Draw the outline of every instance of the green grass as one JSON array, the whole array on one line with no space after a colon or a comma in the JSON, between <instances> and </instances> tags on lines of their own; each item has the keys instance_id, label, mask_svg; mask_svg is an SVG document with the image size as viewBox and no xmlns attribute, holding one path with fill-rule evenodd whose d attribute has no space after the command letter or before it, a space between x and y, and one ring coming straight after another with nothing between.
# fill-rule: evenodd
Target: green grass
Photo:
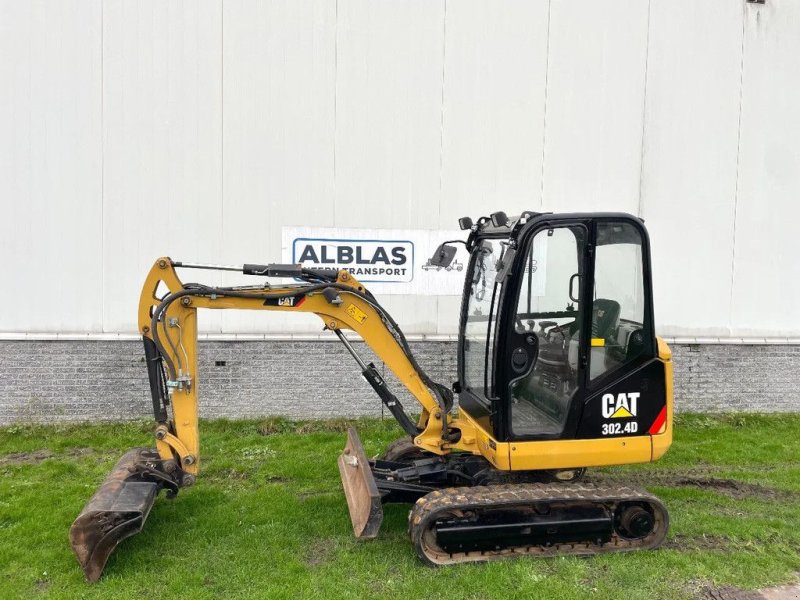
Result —
<instances>
[{"instance_id":1,"label":"green grass","mask_svg":"<svg viewBox=\"0 0 800 600\"><path fill-rule=\"evenodd\" d=\"M150 425L141 423L49 427L15 426L0 429L0 598L264 598L584 598L686 598L704 587L729 585L750 589L794 580L800 568L800 415L732 415L717 417L686 415L679 417L674 446L660 463L592 471L594 480L631 481L646 487L666 501L673 523L666 547L656 551L582 558L530 559L433 569L423 567L414 556L406 532L407 505L388 505L381 533L375 541L360 542L353 539L335 460L344 443L344 422L216 421L202 422L203 472L195 487L183 490L174 501L159 497L142 534L124 541L113 555L99 584L86 585L66 537L71 522L121 454L130 447L150 445ZM361 421L357 423L367 454L373 456L400 433L391 422ZM739 488L702 485L705 481L736 480Z\"/></svg>"}]
</instances>

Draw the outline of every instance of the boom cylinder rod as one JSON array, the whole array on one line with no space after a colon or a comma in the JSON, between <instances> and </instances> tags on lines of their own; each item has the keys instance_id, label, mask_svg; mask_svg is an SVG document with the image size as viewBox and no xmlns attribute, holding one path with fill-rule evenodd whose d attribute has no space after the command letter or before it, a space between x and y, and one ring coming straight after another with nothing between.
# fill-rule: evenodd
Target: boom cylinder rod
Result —
<instances>
[{"instance_id":1,"label":"boom cylinder rod","mask_svg":"<svg viewBox=\"0 0 800 600\"><path fill-rule=\"evenodd\" d=\"M241 273L243 269L243 265L222 265L203 263L172 262L174 267L197 269L225 271L232 271Z\"/></svg>"},{"instance_id":2,"label":"boom cylinder rod","mask_svg":"<svg viewBox=\"0 0 800 600\"><path fill-rule=\"evenodd\" d=\"M378 395L381 400L408 435L415 437L420 434L420 430L405 412L402 405L398 399L388 388L383 378L378 372L374 364L366 364L357 353L343 332L337 329L333 330L362 369L362 375Z\"/></svg>"},{"instance_id":3,"label":"boom cylinder rod","mask_svg":"<svg viewBox=\"0 0 800 600\"><path fill-rule=\"evenodd\" d=\"M363 371L369 368L367 364L363 361L351 344L349 340L340 329L334 329L334 332L343 344L359 365Z\"/></svg>"}]
</instances>

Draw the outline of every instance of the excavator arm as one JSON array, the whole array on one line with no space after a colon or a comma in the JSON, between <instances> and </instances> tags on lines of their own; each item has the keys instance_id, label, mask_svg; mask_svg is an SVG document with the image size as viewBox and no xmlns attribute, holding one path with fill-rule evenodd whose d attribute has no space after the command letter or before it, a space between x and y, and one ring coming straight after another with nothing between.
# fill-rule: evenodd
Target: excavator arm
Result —
<instances>
[{"instance_id":1,"label":"excavator arm","mask_svg":"<svg viewBox=\"0 0 800 600\"><path fill-rule=\"evenodd\" d=\"M248 265L233 267L175 262L165 256L155 261L144 283L139 303L138 326L143 339L155 421L155 448L136 448L125 454L73 524L69 537L88 581L98 580L107 560L119 542L140 531L160 490L173 497L181 487L193 485L200 470L200 438L198 424L198 397L200 385L197 362L197 310L203 308L316 313L326 329L336 334L359 364L362 374L419 449L440 455L456 450L478 453L469 423L448 419L452 404L452 391L431 379L418 365L399 326L360 282L347 271L310 270L298 265ZM360 537L374 537L380 522L380 502L358 436L351 429L348 444L338 462L355 532ZM237 271L246 275L295 280L293 284L224 287L182 282L175 268ZM362 360L346 336L347 330L357 333L421 405L421 415L415 424L374 366Z\"/></svg>"}]
</instances>

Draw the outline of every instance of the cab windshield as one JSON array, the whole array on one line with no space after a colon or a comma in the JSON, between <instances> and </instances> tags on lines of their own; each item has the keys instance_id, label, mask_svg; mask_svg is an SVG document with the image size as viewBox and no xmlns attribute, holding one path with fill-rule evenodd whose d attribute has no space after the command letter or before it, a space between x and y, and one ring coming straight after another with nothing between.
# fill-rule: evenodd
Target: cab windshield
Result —
<instances>
[{"instance_id":1,"label":"cab windshield","mask_svg":"<svg viewBox=\"0 0 800 600\"><path fill-rule=\"evenodd\" d=\"M497 262L502 256L505 247L500 240L487 240L482 240L473 253L473 266L469 286L463 336L463 355L464 375L463 388L486 400L494 396L493 379L494 344L497 315L497 304L500 294L500 285L496 282Z\"/></svg>"}]
</instances>

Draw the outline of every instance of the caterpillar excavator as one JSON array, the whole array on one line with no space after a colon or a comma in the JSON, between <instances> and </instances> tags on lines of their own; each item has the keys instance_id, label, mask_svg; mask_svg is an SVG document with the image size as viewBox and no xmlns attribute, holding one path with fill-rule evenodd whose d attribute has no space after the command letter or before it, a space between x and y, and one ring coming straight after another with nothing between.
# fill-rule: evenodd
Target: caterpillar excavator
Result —
<instances>
[{"instance_id":1,"label":"caterpillar excavator","mask_svg":"<svg viewBox=\"0 0 800 600\"><path fill-rule=\"evenodd\" d=\"M195 483L201 467L197 406L202 385L197 360L197 309L236 309L315 313L357 361L360 372L405 432L377 458L367 458L356 431L350 428L338 465L355 536L368 539L378 535L384 502L411 503L408 532L417 556L429 566L526 556L583 555L656 548L667 534L669 518L663 502L649 493L628 487L600 487L579 482L586 468L656 461L668 450L672 439L672 366L670 349L654 332L649 240L642 220L624 213L524 213L512 218L499 211L474 222L467 217L458 220L468 239L440 244L430 263L445 269L455 260L456 244L465 244L468 254L458 336L458 380L449 386L432 380L417 362L398 324L350 271L308 268L298 264L247 264L235 267L179 262L166 257L156 260L144 282L138 313L155 419L154 446L127 451L71 526L70 541L88 581L97 581L118 543L141 530L161 489L170 497ZM411 417L375 366L361 358L345 332L356 332L421 406L418 419ZM181 282L178 269L230 270L267 279L256 285L227 287Z\"/></svg>"}]
</instances>

